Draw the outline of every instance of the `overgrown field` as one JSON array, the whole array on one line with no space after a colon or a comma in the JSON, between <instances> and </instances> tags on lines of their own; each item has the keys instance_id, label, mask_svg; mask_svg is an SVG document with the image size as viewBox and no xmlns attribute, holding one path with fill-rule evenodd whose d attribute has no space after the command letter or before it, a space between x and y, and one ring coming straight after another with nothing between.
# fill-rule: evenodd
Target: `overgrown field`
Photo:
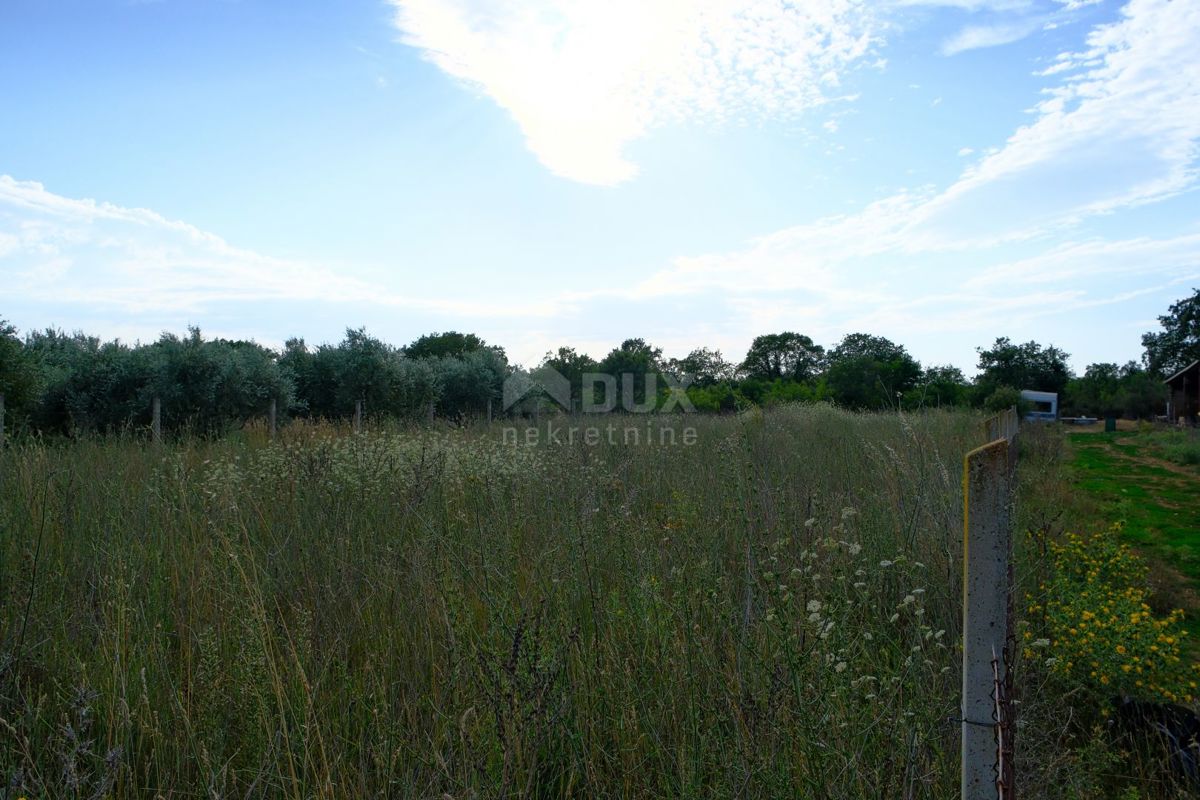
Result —
<instances>
[{"instance_id":1,"label":"overgrown field","mask_svg":"<svg viewBox=\"0 0 1200 800\"><path fill-rule=\"evenodd\" d=\"M852 415L821 405L727 417L630 418L641 444L571 441L507 444L500 426L462 430L373 430L359 436L325 426L293 425L273 444L254 432L215 442L191 440L157 447L126 439L15 446L0 454L0 797L714 797L943 798L957 794L962 453L980 443L978 418L969 414ZM1028 796L1067 796L1044 776L1093 767L1057 747L1069 720L1031 691L1025 703ZM660 445L659 425L676 427L676 445ZM695 445L681 444L688 426L695 428Z\"/></svg>"}]
</instances>

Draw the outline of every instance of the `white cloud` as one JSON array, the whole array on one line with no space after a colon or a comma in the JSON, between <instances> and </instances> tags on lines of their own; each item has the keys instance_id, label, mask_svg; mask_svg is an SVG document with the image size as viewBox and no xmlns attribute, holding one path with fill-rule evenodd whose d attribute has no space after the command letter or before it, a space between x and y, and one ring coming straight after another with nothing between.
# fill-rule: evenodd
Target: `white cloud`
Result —
<instances>
[{"instance_id":1,"label":"white cloud","mask_svg":"<svg viewBox=\"0 0 1200 800\"><path fill-rule=\"evenodd\" d=\"M957 151L957 155L961 157L965 157L970 155L975 152L973 148L967 147L962 147Z\"/></svg>"},{"instance_id":2,"label":"white cloud","mask_svg":"<svg viewBox=\"0 0 1200 800\"><path fill-rule=\"evenodd\" d=\"M1158 0L1132 0L1118 22L1093 29L1086 52L1067 56L1069 74L1037 107L1035 120L1012 135L1002 148L990 150L943 192L906 192L878 201L856 214L823 219L766 236L737 251L682 258L630 291L632 297L659 297L719 291L743 309L756 328L779 313L824 328L942 332L965 331L1123 302L1194 279L1200 266L1200 234L1161 239L1071 241L1072 226L1085 218L1167 198L1196 185L1197 142L1200 138L1200 55L1190 44L1200 40L1200 5Z\"/></svg>"},{"instance_id":3,"label":"white cloud","mask_svg":"<svg viewBox=\"0 0 1200 800\"><path fill-rule=\"evenodd\" d=\"M1081 285L1112 277L1144 279L1149 276L1188 275L1200 269L1200 233L1162 239L1140 238L1118 241L1097 240L1065 243L1031 257L988 268L966 281L965 285L974 289L1021 284L1036 285L1075 282Z\"/></svg>"},{"instance_id":4,"label":"white cloud","mask_svg":"<svg viewBox=\"0 0 1200 800\"><path fill-rule=\"evenodd\" d=\"M42 184L0 175L0 268L7 299L77 304L137 314L151 311L167 313L196 313L231 302L300 301L359 304L482 317L525 317L554 316L564 310L536 301L517 305L421 297L399 292L327 267L272 257L230 245L218 236L145 209L131 209L87 199L72 199L50 192Z\"/></svg>"},{"instance_id":5,"label":"white cloud","mask_svg":"<svg viewBox=\"0 0 1200 800\"><path fill-rule=\"evenodd\" d=\"M20 244L20 240L17 236L0 232L0 259L11 253L15 252Z\"/></svg>"},{"instance_id":6,"label":"white cloud","mask_svg":"<svg viewBox=\"0 0 1200 800\"><path fill-rule=\"evenodd\" d=\"M830 299L841 294L865 296L870 294L870 287L859 285L842 287L838 272L847 263L900 249L905 221L919 205L919 198L902 194L872 204L859 214L826 218L810 224L795 226L761 238L740 252L678 258L670 268L650 277L632 290L634 297L661 296L711 289L765 293L787 290L807 290Z\"/></svg>"},{"instance_id":7,"label":"white cloud","mask_svg":"<svg viewBox=\"0 0 1200 800\"><path fill-rule=\"evenodd\" d=\"M970 50L998 46L1011 43L1024 38L1043 26L1043 21L1039 18L1028 18L1016 21L989 25L979 25L967 26L942 44L941 51L943 55L950 56Z\"/></svg>"},{"instance_id":8,"label":"white cloud","mask_svg":"<svg viewBox=\"0 0 1200 800\"><path fill-rule=\"evenodd\" d=\"M474 0L387 0L396 8L395 21L405 41L450 75L480 89L513 116L539 160L557 175L587 183L611 185L633 178L638 168L622 154L625 146L664 122L695 118L720 120L794 114L827 101L837 90L840 73L869 53L875 23L863 0L810 0L798 5L779 0L692 0L612 0L602 3L573 0L485 3Z\"/></svg>"},{"instance_id":9,"label":"white cloud","mask_svg":"<svg viewBox=\"0 0 1200 800\"><path fill-rule=\"evenodd\" d=\"M1002 12L1023 11L1032 8L1034 4L1033 0L893 0L893 4L900 7L913 7L918 6L952 8L970 12L986 11L993 12Z\"/></svg>"},{"instance_id":10,"label":"white cloud","mask_svg":"<svg viewBox=\"0 0 1200 800\"><path fill-rule=\"evenodd\" d=\"M921 228L943 238L999 238L1026 235L1083 217L1162 199L1196 184L1197 142L1200 138L1200 54L1193 44L1200 39L1200 4L1153 0L1133 0L1123 9L1120 21L1095 28L1088 37L1089 50L1059 59L1072 65L1058 87L1047 90L1046 98L1035 107L1036 119L1013 134L1002 148L971 167L954 185L922 210Z\"/></svg>"}]
</instances>

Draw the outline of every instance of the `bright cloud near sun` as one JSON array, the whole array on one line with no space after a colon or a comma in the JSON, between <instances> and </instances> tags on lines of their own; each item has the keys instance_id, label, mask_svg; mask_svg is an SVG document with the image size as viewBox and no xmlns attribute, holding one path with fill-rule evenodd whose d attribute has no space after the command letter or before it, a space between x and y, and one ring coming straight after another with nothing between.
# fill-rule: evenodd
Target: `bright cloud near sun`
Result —
<instances>
[{"instance_id":1,"label":"bright cloud near sun","mask_svg":"<svg viewBox=\"0 0 1200 800\"><path fill-rule=\"evenodd\" d=\"M178 48L179 74L149 48L95 38L110 68L62 75L30 69L8 85L13 120L0 135L0 309L24 331L47 324L143 338L190 324L277 343L294 334L326 341L359 324L398 344L433 330L472 330L528 364L559 344L600 355L628 336L641 336L677 355L705 345L737 358L757 334L796 329L829 346L854 330L890 336L924 359L971 368L977 347L1000 335L1056 343L1086 363L1137 358L1141 333L1200 280L1200 7L1192 0L804 0L612 0L381 0L349 39L336 27L354 14L339 6L298 0L327 23L308 33L325 43L329 66L305 75L294 66L318 58L299 39L282 44L277 70L256 70L259 48L214 63L202 49ZM125 23L165 18L176 37L218 35L229 22L222 3L203 6L217 21L198 32L173 4L121 5ZM0 76L60 46L52 36L22 52L0 15Z\"/></svg>"},{"instance_id":2,"label":"bright cloud near sun","mask_svg":"<svg viewBox=\"0 0 1200 800\"><path fill-rule=\"evenodd\" d=\"M421 49L436 66L484 92L513 116L539 160L557 175L587 183L611 185L633 178L638 168L624 153L625 146L667 121L699 117L721 120L793 114L837 96L839 74L869 53L875 24L867 4L858 0L810 0L796 5L777 0L749 3L732 0L544 0L493 3L458 0L392 0L405 43Z\"/></svg>"}]
</instances>

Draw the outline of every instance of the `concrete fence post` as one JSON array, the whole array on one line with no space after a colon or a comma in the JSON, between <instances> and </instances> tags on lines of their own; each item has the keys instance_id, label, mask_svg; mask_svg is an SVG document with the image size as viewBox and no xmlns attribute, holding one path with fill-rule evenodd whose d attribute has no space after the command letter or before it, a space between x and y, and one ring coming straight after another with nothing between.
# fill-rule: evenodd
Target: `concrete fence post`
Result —
<instances>
[{"instance_id":1,"label":"concrete fence post","mask_svg":"<svg viewBox=\"0 0 1200 800\"><path fill-rule=\"evenodd\" d=\"M3 447L5 443L5 394L0 391L0 447Z\"/></svg>"},{"instance_id":2,"label":"concrete fence post","mask_svg":"<svg viewBox=\"0 0 1200 800\"><path fill-rule=\"evenodd\" d=\"M363 418L363 401L361 398L356 400L355 405L354 419L353 424L355 433L361 433Z\"/></svg>"},{"instance_id":3,"label":"concrete fence post","mask_svg":"<svg viewBox=\"0 0 1200 800\"><path fill-rule=\"evenodd\" d=\"M152 400L152 416L151 425L152 437L154 442L162 442L161 397L155 396Z\"/></svg>"},{"instance_id":4,"label":"concrete fence post","mask_svg":"<svg viewBox=\"0 0 1200 800\"><path fill-rule=\"evenodd\" d=\"M487 408L486 412L487 416L487 423L490 425L493 421L493 402L491 398L488 398L487 403Z\"/></svg>"},{"instance_id":5,"label":"concrete fence post","mask_svg":"<svg viewBox=\"0 0 1200 800\"><path fill-rule=\"evenodd\" d=\"M277 398L271 398L268 411L268 423L270 438L273 439L276 437L277 427Z\"/></svg>"},{"instance_id":6,"label":"concrete fence post","mask_svg":"<svg viewBox=\"0 0 1200 800\"><path fill-rule=\"evenodd\" d=\"M427 422L431 425L434 421L435 417L435 404L433 400L430 400L427 407Z\"/></svg>"},{"instance_id":7,"label":"concrete fence post","mask_svg":"<svg viewBox=\"0 0 1200 800\"><path fill-rule=\"evenodd\" d=\"M1012 680L1008 677L1012 540L1011 515L1015 472L1017 415L1013 408L985 422L986 433L995 440L965 455L963 481L964 507L963 557L963 640L961 750L961 800L994 800L1011 797L1012 719L1005 719L1010 710L1007 693Z\"/></svg>"}]
</instances>

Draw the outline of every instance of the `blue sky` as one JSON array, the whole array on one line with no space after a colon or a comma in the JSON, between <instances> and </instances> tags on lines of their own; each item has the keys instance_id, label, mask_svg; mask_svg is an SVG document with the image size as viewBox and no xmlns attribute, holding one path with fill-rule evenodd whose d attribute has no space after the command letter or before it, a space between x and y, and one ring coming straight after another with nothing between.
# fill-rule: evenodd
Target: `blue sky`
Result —
<instances>
[{"instance_id":1,"label":"blue sky","mask_svg":"<svg viewBox=\"0 0 1200 800\"><path fill-rule=\"evenodd\" d=\"M707 345L739 360L755 334L795 329L828 346L854 330L892 337L927 364L953 363L971 372L978 347L1001 335L1059 345L1075 366L1140 357L1140 336L1169 305L1200 285L1200 202L1196 193L1200 116L1200 4L1192 0L856 0L514 1L421 0L4 0L0 19L0 314L24 330L53 326L135 341L198 324L206 333L278 344L290 336L334 342L352 325L400 345L433 330L473 330L528 365L563 343L601 356L627 336L643 336L673 357Z\"/></svg>"}]
</instances>

